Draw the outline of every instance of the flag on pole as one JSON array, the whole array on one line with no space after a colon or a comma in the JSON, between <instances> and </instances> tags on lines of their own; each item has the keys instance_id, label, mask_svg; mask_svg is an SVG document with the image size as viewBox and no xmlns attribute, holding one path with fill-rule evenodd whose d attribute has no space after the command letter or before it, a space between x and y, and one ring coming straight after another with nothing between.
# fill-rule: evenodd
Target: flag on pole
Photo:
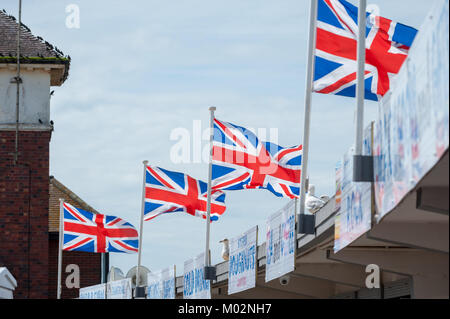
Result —
<instances>
[{"instance_id":1,"label":"flag on pole","mask_svg":"<svg viewBox=\"0 0 450 319\"><path fill-rule=\"evenodd\" d=\"M138 233L134 226L118 217L92 213L75 207L70 204L63 202L63 250L70 251L79 251L99 253L111 252L134 253L138 251Z\"/></svg>"},{"instance_id":2,"label":"flag on pole","mask_svg":"<svg viewBox=\"0 0 450 319\"><path fill-rule=\"evenodd\" d=\"M299 198L302 152L302 145L287 148L268 142L261 142L254 133L242 127L215 119L214 124L213 155L213 166L212 171L213 189L229 190L253 189L258 188L267 189L278 197Z\"/></svg>"},{"instance_id":3,"label":"flag on pole","mask_svg":"<svg viewBox=\"0 0 450 319\"><path fill-rule=\"evenodd\" d=\"M194 216L206 218L207 208L207 183L195 179L188 175L163 169L155 166L146 166L145 205L144 216L144 220L150 220L162 214L178 212L182 211ZM225 211L225 195L222 191L214 190L211 193L211 221L217 220Z\"/></svg>"},{"instance_id":4,"label":"flag on pole","mask_svg":"<svg viewBox=\"0 0 450 319\"><path fill-rule=\"evenodd\" d=\"M316 37L315 66L313 92L354 97L356 89L358 18L358 8L343 0L319 0L318 4ZM403 63L407 59L408 52L417 33L417 30L409 26L378 16L367 14L366 33L365 86L365 99L377 101L389 90L391 77L398 73Z\"/></svg>"}]
</instances>

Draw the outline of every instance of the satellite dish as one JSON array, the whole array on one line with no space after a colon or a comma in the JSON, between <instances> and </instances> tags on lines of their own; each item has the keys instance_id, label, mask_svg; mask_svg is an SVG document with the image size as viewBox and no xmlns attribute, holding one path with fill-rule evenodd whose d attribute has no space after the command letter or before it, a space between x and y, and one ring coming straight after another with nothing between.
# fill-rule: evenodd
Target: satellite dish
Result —
<instances>
[{"instance_id":1,"label":"satellite dish","mask_svg":"<svg viewBox=\"0 0 450 319\"><path fill-rule=\"evenodd\" d=\"M125 276L122 271L119 268L113 267L112 266L108 274L107 280L108 282L120 280L125 278Z\"/></svg>"},{"instance_id":2,"label":"satellite dish","mask_svg":"<svg viewBox=\"0 0 450 319\"><path fill-rule=\"evenodd\" d=\"M147 275L150 271L149 269L144 266L140 266L139 275L139 284L142 288L142 286L147 286ZM136 286L137 269L138 267L136 266L132 268L127 272L126 278L131 278L132 286L134 289Z\"/></svg>"}]
</instances>

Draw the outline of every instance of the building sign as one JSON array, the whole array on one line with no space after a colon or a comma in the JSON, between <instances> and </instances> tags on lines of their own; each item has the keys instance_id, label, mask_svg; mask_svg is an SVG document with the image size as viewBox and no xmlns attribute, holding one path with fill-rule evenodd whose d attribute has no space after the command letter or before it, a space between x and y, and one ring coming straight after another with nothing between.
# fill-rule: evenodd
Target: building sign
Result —
<instances>
[{"instance_id":1,"label":"building sign","mask_svg":"<svg viewBox=\"0 0 450 319\"><path fill-rule=\"evenodd\" d=\"M175 266L161 270L161 275L162 299L175 299L176 279L176 270Z\"/></svg>"},{"instance_id":2,"label":"building sign","mask_svg":"<svg viewBox=\"0 0 450 319\"><path fill-rule=\"evenodd\" d=\"M426 18L412 46L408 57L399 73L393 80L390 92L384 96L379 105L379 113L375 128L374 149L375 199L378 216L378 221L395 207L417 184L442 156L449 145L449 64L448 57L449 53L448 40L448 1L442 1Z\"/></svg>"},{"instance_id":3,"label":"building sign","mask_svg":"<svg viewBox=\"0 0 450 319\"><path fill-rule=\"evenodd\" d=\"M148 273L147 299L175 299L175 266L158 271L154 273L152 272Z\"/></svg>"},{"instance_id":4,"label":"building sign","mask_svg":"<svg viewBox=\"0 0 450 319\"><path fill-rule=\"evenodd\" d=\"M335 230L334 251L337 252L351 243L365 233L371 228L372 208L371 182L353 182L353 148L344 155L342 162L343 164L342 173L341 194L342 198L338 212L335 218ZM372 151L371 147L372 143L372 124L364 130L363 151L363 155L371 155Z\"/></svg>"},{"instance_id":5,"label":"building sign","mask_svg":"<svg viewBox=\"0 0 450 319\"><path fill-rule=\"evenodd\" d=\"M149 272L147 275L147 299L162 299L162 295L161 282L160 272Z\"/></svg>"},{"instance_id":6,"label":"building sign","mask_svg":"<svg viewBox=\"0 0 450 319\"><path fill-rule=\"evenodd\" d=\"M256 287L257 250L257 241L258 227L256 226L237 237L231 238L229 242L229 261L228 284L228 294L232 294Z\"/></svg>"},{"instance_id":7,"label":"building sign","mask_svg":"<svg viewBox=\"0 0 450 319\"><path fill-rule=\"evenodd\" d=\"M204 252L196 257L188 260L184 262L184 282L183 299L211 299L210 280L204 280L204 275L205 259Z\"/></svg>"},{"instance_id":8,"label":"building sign","mask_svg":"<svg viewBox=\"0 0 450 319\"><path fill-rule=\"evenodd\" d=\"M131 278L127 278L122 280L112 281L107 283L107 299L132 299L132 287Z\"/></svg>"},{"instance_id":9,"label":"building sign","mask_svg":"<svg viewBox=\"0 0 450 319\"><path fill-rule=\"evenodd\" d=\"M341 186L342 180L342 161L338 161L336 164L335 169L335 186L336 190L335 195L335 205L334 210L335 212L340 210L342 197L342 184Z\"/></svg>"},{"instance_id":10,"label":"building sign","mask_svg":"<svg viewBox=\"0 0 450 319\"><path fill-rule=\"evenodd\" d=\"M99 285L90 286L82 288L79 289L79 299L106 299L106 284L97 284Z\"/></svg>"},{"instance_id":11,"label":"building sign","mask_svg":"<svg viewBox=\"0 0 450 319\"><path fill-rule=\"evenodd\" d=\"M295 201L292 201L282 209L269 217L266 223L267 227L266 238L266 268L265 281L267 282L279 277L295 270L295 253L296 249L295 228Z\"/></svg>"}]
</instances>

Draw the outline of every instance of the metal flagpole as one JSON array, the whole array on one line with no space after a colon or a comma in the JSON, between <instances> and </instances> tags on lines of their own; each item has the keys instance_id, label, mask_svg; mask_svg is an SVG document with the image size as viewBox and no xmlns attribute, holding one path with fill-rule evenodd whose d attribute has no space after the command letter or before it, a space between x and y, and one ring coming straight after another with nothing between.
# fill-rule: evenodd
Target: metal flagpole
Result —
<instances>
[{"instance_id":1,"label":"metal flagpole","mask_svg":"<svg viewBox=\"0 0 450 319\"><path fill-rule=\"evenodd\" d=\"M210 234L210 225L211 203L211 195L212 173L212 162L213 148L214 126L214 114L216 107L212 106L209 108L210 114L210 146L209 163L208 178L207 201L207 205L206 228L206 240L205 255L205 259L204 280L215 280L215 268L210 266L210 254L209 250Z\"/></svg>"},{"instance_id":2,"label":"metal flagpole","mask_svg":"<svg viewBox=\"0 0 450 319\"><path fill-rule=\"evenodd\" d=\"M17 165L19 153L19 119L20 97L20 85L22 82L21 76L20 53L20 45L21 25L22 3L22 1L20 0L19 1L18 27L17 32L17 54L16 58L17 68L17 72L15 80L16 84L16 110L15 142L14 165Z\"/></svg>"},{"instance_id":3,"label":"metal flagpole","mask_svg":"<svg viewBox=\"0 0 450 319\"><path fill-rule=\"evenodd\" d=\"M353 181L358 182L369 182L373 181L373 156L365 156L362 154L363 142L364 109L365 87L365 52L366 30L366 0L359 0L358 15L358 30L357 53L357 72L356 95L357 105L356 109L355 142L355 150L353 160Z\"/></svg>"},{"instance_id":4,"label":"metal flagpole","mask_svg":"<svg viewBox=\"0 0 450 319\"><path fill-rule=\"evenodd\" d=\"M141 215L140 223L139 238L138 257L138 261L136 277L136 284L135 297L144 297L144 296L140 294L139 285L141 261L142 244L143 232L144 213L145 207L145 197L146 175L146 169L148 162L149 161L145 160L143 162L144 171L143 169L143 181L142 194Z\"/></svg>"},{"instance_id":5,"label":"metal flagpole","mask_svg":"<svg viewBox=\"0 0 450 319\"><path fill-rule=\"evenodd\" d=\"M355 155L362 155L362 151L364 116L364 95L365 89L364 85L365 57L366 25L366 0L359 0L358 17L358 30L357 53L357 72L356 95L357 102L356 115L356 126L355 149Z\"/></svg>"},{"instance_id":6,"label":"metal flagpole","mask_svg":"<svg viewBox=\"0 0 450 319\"><path fill-rule=\"evenodd\" d=\"M299 224L297 229L299 233L314 234L314 215L305 215L305 204L306 182L308 174L309 139L310 131L310 123L311 101L313 85L314 65L314 54L316 43L316 36L317 4L317 0L310 0L309 39L307 53L307 63L306 86L305 95L304 118L303 150L302 155L302 166L300 186L300 205L299 210L300 212L298 220Z\"/></svg>"},{"instance_id":7,"label":"metal flagpole","mask_svg":"<svg viewBox=\"0 0 450 319\"><path fill-rule=\"evenodd\" d=\"M101 253L101 283L106 283L108 271L106 263L106 253Z\"/></svg>"},{"instance_id":8,"label":"metal flagpole","mask_svg":"<svg viewBox=\"0 0 450 319\"><path fill-rule=\"evenodd\" d=\"M61 287L62 267L62 262L63 242L63 235L64 229L63 224L64 220L63 216L64 212L63 206L64 202L64 199L60 198L60 202L59 221L59 240L58 261L58 273L57 294L57 299L61 299Z\"/></svg>"}]
</instances>

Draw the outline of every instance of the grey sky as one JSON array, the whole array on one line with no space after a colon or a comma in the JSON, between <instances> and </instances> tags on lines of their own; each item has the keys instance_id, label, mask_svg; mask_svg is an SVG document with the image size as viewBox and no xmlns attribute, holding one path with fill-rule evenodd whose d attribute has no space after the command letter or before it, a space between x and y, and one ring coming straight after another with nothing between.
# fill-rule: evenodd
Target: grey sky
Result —
<instances>
[{"instance_id":1,"label":"grey sky","mask_svg":"<svg viewBox=\"0 0 450 319\"><path fill-rule=\"evenodd\" d=\"M56 124L51 143L50 171L53 175L100 212L125 218L138 228L141 202L142 160L147 159L151 164L186 173L207 181L207 164L175 164L170 161L169 152L174 143L169 138L171 130L180 127L192 130L193 120L201 120L204 129L208 126L210 105L217 106L217 118L243 126L257 128L278 128L279 142L283 147L302 143L304 89L309 1L228 0L152 1L24 0L22 20L34 32L72 57L69 79L62 87L56 88L51 103L51 117ZM312 118L309 175L317 193L331 195L334 191L334 164L353 143L355 99L314 93ZM157 218L144 224L143 264L153 271L176 263L178 276L183 272L183 261L204 251L205 225L203 220L181 213ZM218 223L213 223L211 230L212 259L214 263L220 261L220 239L235 236L257 224L264 229L266 218L287 203L287 199L281 199L264 190L227 192L227 211ZM375 0L370 3L378 4L382 16L419 28L427 12L436 1L402 0ZM67 29L65 6L72 3L80 7L81 29ZM126 273L137 261L137 255L111 254L111 265L118 266ZM0 7L17 16L17 0L1 0ZM377 104L367 101L366 123L375 118Z\"/></svg>"}]
</instances>

